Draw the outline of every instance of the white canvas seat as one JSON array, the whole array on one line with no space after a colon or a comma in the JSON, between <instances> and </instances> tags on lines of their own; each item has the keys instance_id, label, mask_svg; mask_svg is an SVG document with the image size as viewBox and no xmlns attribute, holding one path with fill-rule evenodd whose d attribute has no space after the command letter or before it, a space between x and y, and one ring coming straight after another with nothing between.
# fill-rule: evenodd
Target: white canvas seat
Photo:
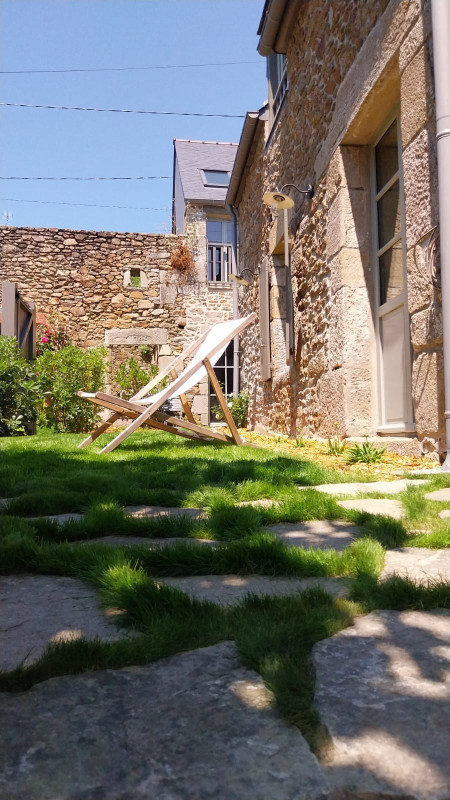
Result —
<instances>
[{"instance_id":1,"label":"white canvas seat","mask_svg":"<svg viewBox=\"0 0 450 800\"><path fill-rule=\"evenodd\" d=\"M90 393L79 391L78 396L112 411L111 415L93 431L89 435L78 447L84 447L103 433L120 417L127 417L131 420L125 429L102 449L102 453L110 452L139 427L144 426L153 427L193 439L211 438L226 442L238 444L242 443L213 368L226 349L229 343L257 318L254 312L245 318L218 323L205 332L168 366L129 400L124 399L101 392ZM230 435L222 433L196 423L185 394L207 376L208 375L230 431ZM161 407L167 400L180 399L186 419L181 419L161 412ZM169 375L173 378L171 384L154 395L150 391ZM192 360L178 373L188 356Z\"/></svg>"}]
</instances>

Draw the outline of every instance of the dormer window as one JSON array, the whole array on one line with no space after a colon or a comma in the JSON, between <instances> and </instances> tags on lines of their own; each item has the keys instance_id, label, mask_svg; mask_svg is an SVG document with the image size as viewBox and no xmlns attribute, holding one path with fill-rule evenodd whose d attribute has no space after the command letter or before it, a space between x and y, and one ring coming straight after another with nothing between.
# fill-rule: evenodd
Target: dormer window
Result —
<instances>
[{"instance_id":1,"label":"dormer window","mask_svg":"<svg viewBox=\"0 0 450 800\"><path fill-rule=\"evenodd\" d=\"M226 171L214 170L203 169L201 170L204 186L221 187L228 187L230 179L230 173Z\"/></svg>"}]
</instances>

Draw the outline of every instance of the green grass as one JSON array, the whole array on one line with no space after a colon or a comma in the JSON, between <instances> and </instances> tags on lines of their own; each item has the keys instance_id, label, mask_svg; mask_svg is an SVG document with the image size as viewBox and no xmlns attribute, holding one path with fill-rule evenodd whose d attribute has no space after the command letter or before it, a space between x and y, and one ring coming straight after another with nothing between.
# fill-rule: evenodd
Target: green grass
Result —
<instances>
[{"instance_id":1,"label":"green grass","mask_svg":"<svg viewBox=\"0 0 450 800\"><path fill-rule=\"evenodd\" d=\"M378 586L377 578L383 566L385 548L406 546L450 547L450 525L436 516L443 504L427 502L422 494L450 483L450 478L437 477L401 495L407 515L404 521L343 510L333 497L307 488L301 491L296 487L355 480L355 476L326 470L301 458L301 450L292 456L261 449L180 441L161 433L138 433L107 457L98 452L111 435L82 451L75 449L82 436L44 434L39 436L0 440L2 463L0 496L14 498L0 513L0 574L67 575L87 581L97 589L104 605L121 609L118 623L132 630L133 635L117 642L77 641L50 645L41 659L31 666L0 674L0 691L22 690L53 676L144 663L225 640L234 640L245 662L262 675L287 720L299 727L317 751L327 740L313 706L314 676L309 658L314 643L350 625L356 615L378 608L421 609L450 606L449 584L433 583L425 587L396 578ZM166 576L212 575L345 576L351 585L350 600L334 598L318 588L290 597L248 597L231 608L192 599L178 590L157 583ZM364 535L342 552L287 547L263 527L275 523L341 518L355 522ZM160 517L148 519L125 517L123 506L140 504L205 508L206 519ZM85 540L112 534L152 538L179 537L187 541L154 550L136 546L112 548L103 543L83 544ZM26 520L26 516L81 512L83 519L60 525L46 519ZM221 540L224 544L218 548L195 546L187 540L198 537ZM270 507L240 506L236 503L270 498L276 503ZM411 528L424 528L428 534L410 535Z\"/></svg>"}]
</instances>

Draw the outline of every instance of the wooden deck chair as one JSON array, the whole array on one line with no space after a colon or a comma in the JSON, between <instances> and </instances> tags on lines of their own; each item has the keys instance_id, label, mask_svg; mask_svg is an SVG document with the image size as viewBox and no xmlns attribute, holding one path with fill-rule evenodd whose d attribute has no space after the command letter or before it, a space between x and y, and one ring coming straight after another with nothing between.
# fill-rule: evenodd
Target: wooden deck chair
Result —
<instances>
[{"instance_id":1,"label":"wooden deck chair","mask_svg":"<svg viewBox=\"0 0 450 800\"><path fill-rule=\"evenodd\" d=\"M78 392L78 396L113 412L109 417L90 433L86 439L80 443L79 448L85 447L103 433L119 418L126 417L130 420L126 428L102 449L100 453L107 453L113 450L139 427L146 426L166 431L191 439L216 439L224 442L241 445L242 442L214 370L214 366L224 352L229 343L256 319L257 314L253 313L244 318L217 323L199 337L154 378L129 400L123 399L103 392L87 393L82 391ZM208 375L230 431L229 435L196 423L186 397L187 392ZM176 397L180 398L186 419L182 419L162 412L161 407L166 401ZM150 391L169 375L173 379L170 385L156 394L150 395ZM183 370L184 362L189 356L192 360Z\"/></svg>"}]
</instances>

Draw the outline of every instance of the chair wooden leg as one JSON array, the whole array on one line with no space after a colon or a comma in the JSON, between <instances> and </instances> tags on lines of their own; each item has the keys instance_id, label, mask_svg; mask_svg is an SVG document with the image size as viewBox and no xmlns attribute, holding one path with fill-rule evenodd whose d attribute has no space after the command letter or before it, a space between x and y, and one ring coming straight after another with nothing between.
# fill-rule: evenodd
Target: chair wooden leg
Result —
<instances>
[{"instance_id":1,"label":"chair wooden leg","mask_svg":"<svg viewBox=\"0 0 450 800\"><path fill-rule=\"evenodd\" d=\"M226 421L230 430L231 435L236 445L242 445L242 441L240 437L236 426L226 402L226 400L219 383L213 368L209 360L204 358L203 364L204 364L220 406L224 415Z\"/></svg>"},{"instance_id":2,"label":"chair wooden leg","mask_svg":"<svg viewBox=\"0 0 450 800\"><path fill-rule=\"evenodd\" d=\"M89 436L78 445L78 449L81 449L90 444L97 438L107 430L116 420L120 418L120 415L114 412L106 421L101 424L90 433Z\"/></svg>"}]
</instances>

